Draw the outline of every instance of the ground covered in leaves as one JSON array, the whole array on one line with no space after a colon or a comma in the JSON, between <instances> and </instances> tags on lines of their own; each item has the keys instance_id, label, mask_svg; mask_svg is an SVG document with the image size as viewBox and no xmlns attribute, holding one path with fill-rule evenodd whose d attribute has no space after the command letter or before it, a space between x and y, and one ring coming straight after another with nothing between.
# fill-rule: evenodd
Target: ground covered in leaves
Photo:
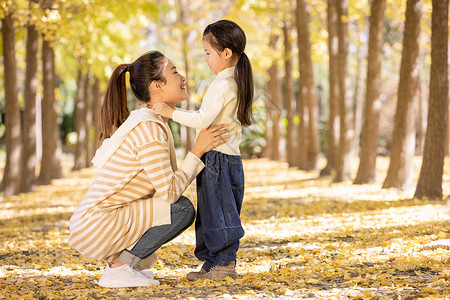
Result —
<instances>
[{"instance_id":1,"label":"ground covered in leaves","mask_svg":"<svg viewBox=\"0 0 450 300\"><path fill-rule=\"evenodd\" d=\"M155 269L156 277L162 284L157 288L141 288L107 289L96 285L106 263L85 258L67 244L69 218L94 178L96 169L88 169L76 172L67 171L64 179L54 181L52 185L39 187L36 192L0 199L0 299L106 299L143 299L147 298L210 299L308 298L343 299L406 299L411 298L448 299L450 292L450 250L442 248L428 250L424 245L436 240L450 238L450 205L448 201L434 202L413 199L414 187L405 190L381 189L381 183L355 186L350 183L332 183L331 178L318 178L318 174L290 168L284 163L265 160L245 160L246 188L242 219L246 234L242 241L238 256L237 268L240 278L217 283L206 280L192 283L183 278L189 271L197 269L200 264L193 255L195 239L193 227L158 251L159 260ZM444 187L445 196L450 195L450 164L447 160ZM383 180L388 160L379 158L379 181ZM195 189L192 185L185 194L195 201ZM421 162L416 162L417 175Z\"/></svg>"}]
</instances>

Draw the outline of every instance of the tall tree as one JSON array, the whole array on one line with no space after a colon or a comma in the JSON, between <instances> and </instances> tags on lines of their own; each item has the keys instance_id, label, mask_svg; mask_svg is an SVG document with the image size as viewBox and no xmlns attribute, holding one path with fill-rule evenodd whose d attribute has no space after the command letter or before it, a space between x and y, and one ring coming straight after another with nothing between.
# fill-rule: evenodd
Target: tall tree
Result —
<instances>
[{"instance_id":1,"label":"tall tree","mask_svg":"<svg viewBox=\"0 0 450 300\"><path fill-rule=\"evenodd\" d=\"M85 79L85 96L84 96L86 104L85 109L85 117L84 115L85 121L86 132L85 145L85 167L91 167L91 161L94 155L92 144L94 144L93 130L93 126L94 120L93 121L94 113L93 98L93 94L92 73L88 72Z\"/></svg>"},{"instance_id":2,"label":"tall tree","mask_svg":"<svg viewBox=\"0 0 450 300\"><path fill-rule=\"evenodd\" d=\"M352 148L354 152L353 156L354 155L358 155L360 145L360 141L362 126L362 120L364 101L364 79L365 55L365 50L366 46L364 42L362 37L365 33L361 31L362 29L356 23L355 28L359 37L360 37L357 44L357 48L356 63L357 63L355 80L354 102L353 111L353 132L354 130L353 144Z\"/></svg>"},{"instance_id":3,"label":"tall tree","mask_svg":"<svg viewBox=\"0 0 450 300\"><path fill-rule=\"evenodd\" d=\"M39 35L37 30L30 17L27 26L26 60L26 69L24 95L25 106L23 116L23 136L22 169L21 192L30 192L34 190L36 178L35 174L36 164L36 146L37 142L36 113L37 89L38 85L38 57ZM31 9L37 4L37 0L30 0L29 5Z\"/></svg>"},{"instance_id":4,"label":"tall tree","mask_svg":"<svg viewBox=\"0 0 450 300\"><path fill-rule=\"evenodd\" d=\"M86 166L85 158L86 158L84 154L85 152L86 128L85 117L86 113L86 99L85 97L88 92L86 89L85 77L84 76L81 67L78 71L77 80L77 90L75 102L75 107L74 111L75 115L75 130L77 134L77 141L75 147L74 165L73 170L79 170Z\"/></svg>"},{"instance_id":5,"label":"tall tree","mask_svg":"<svg viewBox=\"0 0 450 300\"><path fill-rule=\"evenodd\" d=\"M395 187L400 188L411 183L412 179L412 162L415 150L414 110L414 104L417 103L416 98L418 94L418 73L419 39L423 0L408 0L407 3L402 55L398 93L398 99L394 122L393 140L388 171L386 178L383 184L383 188Z\"/></svg>"},{"instance_id":6,"label":"tall tree","mask_svg":"<svg viewBox=\"0 0 450 300\"><path fill-rule=\"evenodd\" d=\"M292 73L293 66L292 59L292 45L290 40L291 22L288 18L284 22L284 26L283 30L284 36L284 67L285 71L284 86L284 94L286 110L287 117L286 142L287 163L291 166L295 165L295 151L294 128L294 123L293 116L295 105L294 91Z\"/></svg>"},{"instance_id":7,"label":"tall tree","mask_svg":"<svg viewBox=\"0 0 450 300\"><path fill-rule=\"evenodd\" d=\"M331 171L335 170L336 166L336 160L338 147L340 119L339 120L338 107L339 90L338 83L338 47L337 24L338 15L337 12L337 0L328 0L327 7L327 18L328 40L329 64L329 114L327 142L327 163L324 169L320 171L321 176L326 176L331 174Z\"/></svg>"},{"instance_id":8,"label":"tall tree","mask_svg":"<svg viewBox=\"0 0 450 300\"><path fill-rule=\"evenodd\" d=\"M190 15L190 5L189 1L181 0L177 0L177 21L181 26L180 30L181 32L181 46L182 58L184 66L184 75L186 79L186 91L188 95L187 100L182 102L182 108L186 110L190 110L194 109L190 97L190 79L191 75L190 73L189 54L190 46L188 41L190 33L189 23L188 19ZM192 148L193 141L194 137L194 131L192 128L182 125L181 124L180 129L182 133L181 136L186 153Z\"/></svg>"},{"instance_id":9,"label":"tall tree","mask_svg":"<svg viewBox=\"0 0 450 300\"><path fill-rule=\"evenodd\" d=\"M386 0L373 0L371 8L368 53L368 65L366 81L366 97L364 113L364 120L361 138L360 163L356 177L354 181L355 184L373 183L376 178L376 162L379 131L379 120L381 105L380 97L381 77L381 66L383 39L383 22Z\"/></svg>"},{"instance_id":10,"label":"tall tree","mask_svg":"<svg viewBox=\"0 0 450 300\"><path fill-rule=\"evenodd\" d=\"M319 149L318 116L318 106L315 89L311 49L310 35L308 27L310 17L309 14L309 8L305 0L297 0L297 11L296 9L299 55L300 80L301 92L301 96L305 104L308 108L308 133L307 156L306 164L303 166L308 170L313 170L317 168Z\"/></svg>"},{"instance_id":11,"label":"tall tree","mask_svg":"<svg viewBox=\"0 0 450 300\"><path fill-rule=\"evenodd\" d=\"M348 33L348 0L338 0L337 6L338 18L337 24L338 38L338 47L339 51L338 58L338 75L339 97L340 131L340 136L337 160L336 165L336 171L335 182L340 182L350 179L352 163L353 130L353 120L352 99L350 91L350 85L348 73L348 52L349 48Z\"/></svg>"},{"instance_id":12,"label":"tall tree","mask_svg":"<svg viewBox=\"0 0 450 300\"><path fill-rule=\"evenodd\" d=\"M49 184L52 179L57 179L62 177L61 158L61 142L59 134L59 125L57 121L55 90L56 83L55 62L55 56L53 47L51 41L46 40L44 35L43 38L42 46L43 78L43 92L42 115L42 126L43 148L40 173L38 179L38 184Z\"/></svg>"},{"instance_id":13,"label":"tall tree","mask_svg":"<svg viewBox=\"0 0 450 300\"><path fill-rule=\"evenodd\" d=\"M424 84L422 81L422 74L419 74L418 96L417 111L417 132L416 151L415 155L422 156L423 154L423 149L425 140L427 121L428 103L424 86ZM423 61L423 57L419 60ZM421 66L422 69L422 63Z\"/></svg>"},{"instance_id":14,"label":"tall tree","mask_svg":"<svg viewBox=\"0 0 450 300\"><path fill-rule=\"evenodd\" d=\"M448 68L448 12L449 0L432 0L432 19L431 56L430 87L428 118L427 129L424 150L423 161L419 178L415 193L415 197L420 198L424 197L435 199L442 199L442 187L444 160L446 143L446 137L448 122L448 95L449 91Z\"/></svg>"},{"instance_id":15,"label":"tall tree","mask_svg":"<svg viewBox=\"0 0 450 300\"><path fill-rule=\"evenodd\" d=\"M272 64L268 71L269 79L267 84L268 88L268 106L270 111L272 123L272 134L270 158L273 160L280 160L280 152L279 147L281 139L281 116L282 108L281 89L279 77L279 73L278 58L274 57L272 60ZM275 48L279 39L279 36L273 33L270 37L270 47Z\"/></svg>"},{"instance_id":16,"label":"tall tree","mask_svg":"<svg viewBox=\"0 0 450 300\"><path fill-rule=\"evenodd\" d=\"M99 138L101 125L100 124L101 109L102 103L100 88L100 81L98 77L94 75L93 94L93 100L94 114L93 118L94 128L94 142L93 146L92 151L95 155L95 151L99 145L97 143Z\"/></svg>"},{"instance_id":17,"label":"tall tree","mask_svg":"<svg viewBox=\"0 0 450 300\"><path fill-rule=\"evenodd\" d=\"M2 187L5 196L14 195L20 193L21 167L21 154L22 150L20 112L19 108L17 84L16 58L15 39L15 30L13 12L8 10L2 20L3 55L4 71L5 106L6 144L6 164L2 183Z\"/></svg>"}]
</instances>

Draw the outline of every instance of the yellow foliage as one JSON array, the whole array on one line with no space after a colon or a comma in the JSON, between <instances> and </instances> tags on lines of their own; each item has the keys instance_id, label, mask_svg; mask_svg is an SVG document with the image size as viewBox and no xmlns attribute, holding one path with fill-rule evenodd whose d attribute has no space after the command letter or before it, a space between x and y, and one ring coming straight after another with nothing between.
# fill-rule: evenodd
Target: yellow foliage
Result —
<instances>
[{"instance_id":1,"label":"yellow foliage","mask_svg":"<svg viewBox=\"0 0 450 300\"><path fill-rule=\"evenodd\" d=\"M221 282L207 280L191 283L184 278L189 271L196 270L201 264L193 254L195 235L192 227L158 251L159 259L154 271L162 286L151 288L119 289L103 289L96 284L106 264L83 257L67 244L69 219L95 175L94 168L75 172L66 171L66 178L54 181L52 185L39 187L36 192L7 198L0 202L0 299L64 298L135 299L150 298L160 299L251 298L297 298L301 297L339 299L442 298L449 294L450 268L449 250L441 248L426 250L423 246L432 241L450 238L450 207L443 203L411 199L415 190L380 190L381 184L354 186L347 183L334 183L328 178L318 178L318 174L290 168L284 163L261 159L245 161L246 189L242 215L243 226L246 232L238 252L237 271L240 275L240 279L227 278ZM444 178L444 194L450 194L450 167L447 161ZM191 185L186 193L195 203L195 186ZM379 166L386 166L381 160Z\"/></svg>"}]
</instances>

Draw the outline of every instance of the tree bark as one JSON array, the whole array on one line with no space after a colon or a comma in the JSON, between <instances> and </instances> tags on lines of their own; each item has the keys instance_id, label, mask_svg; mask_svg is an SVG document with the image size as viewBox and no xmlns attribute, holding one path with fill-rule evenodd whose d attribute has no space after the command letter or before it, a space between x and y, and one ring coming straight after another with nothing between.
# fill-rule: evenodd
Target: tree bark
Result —
<instances>
[{"instance_id":1,"label":"tree bark","mask_svg":"<svg viewBox=\"0 0 450 300\"><path fill-rule=\"evenodd\" d=\"M98 146L98 141L99 139L101 126L100 121L101 112L102 100L100 89L100 83L99 79L96 75L94 78L93 93L93 99L94 115L93 119L94 125L94 142L92 151L95 155L95 152L99 145Z\"/></svg>"},{"instance_id":2,"label":"tree bark","mask_svg":"<svg viewBox=\"0 0 450 300\"><path fill-rule=\"evenodd\" d=\"M22 165L22 171L21 192L30 192L35 190L36 176L36 150L37 138L36 134L37 130L36 125L36 108L38 79L38 57L39 35L34 25L33 26L30 22L27 27L26 61L26 71L24 93L25 108L23 116L23 142ZM30 6L32 3L36 1L30 1Z\"/></svg>"},{"instance_id":3,"label":"tree bark","mask_svg":"<svg viewBox=\"0 0 450 300\"><path fill-rule=\"evenodd\" d=\"M182 47L183 60L185 69L185 79L186 91L188 96L186 100L182 102L182 108L186 110L191 110L190 91L190 84L189 53L189 48L188 39L189 33L187 23L186 17L189 13L189 5L181 0L177 0L178 8L179 6L178 21L183 24L185 29L182 33L181 45ZM189 152L193 145L193 140L195 135L192 128L180 124L180 127L182 142L185 148L185 153Z\"/></svg>"},{"instance_id":4,"label":"tree bark","mask_svg":"<svg viewBox=\"0 0 450 300\"><path fill-rule=\"evenodd\" d=\"M327 143L327 163L324 169L321 170L320 175L323 176L331 175L331 172L335 170L336 164L337 149L338 149L340 118L338 112L338 99L339 95L338 86L338 76L337 72L338 68L338 47L337 24L338 15L337 14L337 0L328 0L327 11L328 44L329 58L329 115Z\"/></svg>"},{"instance_id":5,"label":"tree bark","mask_svg":"<svg viewBox=\"0 0 450 300\"><path fill-rule=\"evenodd\" d=\"M413 167L412 162L415 150L414 107L418 93L418 73L419 39L423 0L408 0L407 3L403 47L398 94L398 101L394 121L393 140L390 158L391 158L386 178L383 184L383 188L390 188L392 187L401 188L411 183Z\"/></svg>"},{"instance_id":6,"label":"tree bark","mask_svg":"<svg viewBox=\"0 0 450 300\"><path fill-rule=\"evenodd\" d=\"M310 36L308 26L310 17L309 14L309 9L305 0L297 0L297 12L296 10L297 20L298 43L299 51L299 63L300 71L301 91L304 102L308 107L308 139L305 169L310 170L315 170L317 167L319 151L318 115L318 106L315 89L312 59L311 52L311 47Z\"/></svg>"},{"instance_id":7,"label":"tree bark","mask_svg":"<svg viewBox=\"0 0 450 300\"><path fill-rule=\"evenodd\" d=\"M348 13L348 0L339 0L337 5L338 19L338 45L339 50L338 59L338 71L339 99L340 129L340 137L336 167L336 175L334 179L335 182L341 182L350 179L352 163L353 130L353 120L352 99L350 91L350 85L348 73L348 67L347 63L348 57L348 25L344 18Z\"/></svg>"},{"instance_id":8,"label":"tree bark","mask_svg":"<svg viewBox=\"0 0 450 300\"><path fill-rule=\"evenodd\" d=\"M366 97L364 113L364 121L361 136L361 140L360 161L358 171L354 183L357 184L374 183L376 179L376 164L379 130L379 121L381 105L380 97L381 79L381 67L383 40L383 23L386 0L373 0L371 9L368 54L368 64L366 84Z\"/></svg>"},{"instance_id":9,"label":"tree bark","mask_svg":"<svg viewBox=\"0 0 450 300\"><path fill-rule=\"evenodd\" d=\"M86 103L85 112L86 136L85 143L85 167L91 167L91 161L93 157L92 146L94 144L93 135L93 122L94 124L93 117L93 86L91 78L92 78L91 73L87 72L85 80L85 99Z\"/></svg>"},{"instance_id":10,"label":"tree bark","mask_svg":"<svg viewBox=\"0 0 450 300\"><path fill-rule=\"evenodd\" d=\"M448 94L449 90L448 86L449 82L448 77L448 64L443 62L448 62L448 12L449 0L432 0L432 17L431 58L430 85L429 107L428 114L427 131L425 139L423 161L419 178L415 193L415 198L421 198L442 199L442 188L443 172L445 152L445 136L447 132L448 120Z\"/></svg>"},{"instance_id":11,"label":"tree bark","mask_svg":"<svg viewBox=\"0 0 450 300\"><path fill-rule=\"evenodd\" d=\"M353 144L352 148L354 152L352 155L356 156L359 155L361 133L362 127L362 120L364 101L364 78L363 74L364 70L364 65L366 61L364 56L366 45L359 41L357 49L357 72L355 80L355 85L353 115L353 125L354 135ZM359 26L357 26L358 36L362 34Z\"/></svg>"},{"instance_id":12,"label":"tree bark","mask_svg":"<svg viewBox=\"0 0 450 300\"><path fill-rule=\"evenodd\" d=\"M447 120L447 127L446 144L446 156L449 156L450 154L450 120ZM450 104L447 109L447 110L450 116ZM450 99L450 88L449 90L448 99ZM450 72L449 75L450 77Z\"/></svg>"},{"instance_id":13,"label":"tree bark","mask_svg":"<svg viewBox=\"0 0 450 300\"><path fill-rule=\"evenodd\" d=\"M268 89L269 97L268 99L270 111L272 118L272 139L271 143L272 145L270 158L273 160L280 160L280 154L279 147L281 139L281 113L282 109L281 96L281 90L279 78L279 74L278 59L274 58L268 72L269 74ZM270 44L272 49L275 49L279 37L273 34L270 39Z\"/></svg>"},{"instance_id":14,"label":"tree bark","mask_svg":"<svg viewBox=\"0 0 450 300\"><path fill-rule=\"evenodd\" d=\"M419 156L423 156L423 151L425 139L427 123L427 117L428 107L427 98L425 95L425 91L424 85L422 81L422 77L419 73L418 97L417 117L417 134L416 149L415 154Z\"/></svg>"},{"instance_id":15,"label":"tree bark","mask_svg":"<svg viewBox=\"0 0 450 300\"><path fill-rule=\"evenodd\" d=\"M7 13L2 21L3 56L4 70L5 107L6 143L6 161L2 184L2 188L5 196L15 195L20 192L21 182L21 155L22 149L20 111L18 99L17 80L15 40L15 32L14 19L11 13Z\"/></svg>"},{"instance_id":16,"label":"tree bark","mask_svg":"<svg viewBox=\"0 0 450 300\"><path fill-rule=\"evenodd\" d=\"M270 99L270 90L269 83L270 82L266 81L265 85L266 95L265 93L266 99L265 108L266 116L265 125L264 136L265 146L262 150L261 155L261 157L266 158L270 158L271 156L273 144L272 139L272 118L271 111L272 109Z\"/></svg>"},{"instance_id":17,"label":"tree bark","mask_svg":"<svg viewBox=\"0 0 450 300\"><path fill-rule=\"evenodd\" d=\"M86 134L85 113L86 107L85 99L86 91L86 86L82 70L80 69L77 76L77 93L75 103L75 130L77 134L77 140L75 148L74 166L72 170L79 170L86 166L85 161L85 157L84 153L85 149L84 145L85 145Z\"/></svg>"},{"instance_id":18,"label":"tree bark","mask_svg":"<svg viewBox=\"0 0 450 300\"><path fill-rule=\"evenodd\" d=\"M42 57L43 65L43 91L42 114L42 130L43 144L42 157L40 173L38 179L38 183L43 185L50 184L52 179L57 179L62 177L61 158L61 142L59 134L59 125L57 121L57 114L55 108L56 104L55 95L55 87L56 83L55 76L55 60L54 51L50 41L46 41L43 35Z\"/></svg>"},{"instance_id":19,"label":"tree bark","mask_svg":"<svg viewBox=\"0 0 450 300\"><path fill-rule=\"evenodd\" d=\"M294 128L293 111L295 106L294 93L292 74L293 65L292 62L292 45L290 40L291 22L285 19L283 33L284 31L284 51L285 59L284 63L285 71L285 79L284 94L287 116L287 127L286 138L287 136L286 145L287 161L290 166L295 166L295 151Z\"/></svg>"}]
</instances>

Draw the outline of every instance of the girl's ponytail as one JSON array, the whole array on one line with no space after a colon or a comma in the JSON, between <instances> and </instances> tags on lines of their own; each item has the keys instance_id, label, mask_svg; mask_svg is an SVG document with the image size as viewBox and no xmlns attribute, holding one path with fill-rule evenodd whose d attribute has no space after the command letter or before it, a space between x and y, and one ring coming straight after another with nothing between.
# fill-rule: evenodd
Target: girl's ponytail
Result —
<instances>
[{"instance_id":1,"label":"girl's ponytail","mask_svg":"<svg viewBox=\"0 0 450 300\"><path fill-rule=\"evenodd\" d=\"M120 64L114 71L110 78L104 99L101 111L101 132L98 143L100 145L104 139L109 138L115 131L126 119L129 115L129 111L127 105L126 78L126 73L128 69L128 64Z\"/></svg>"},{"instance_id":2,"label":"girl's ponytail","mask_svg":"<svg viewBox=\"0 0 450 300\"><path fill-rule=\"evenodd\" d=\"M244 32L235 22L228 20L219 20L207 26L203 33L203 39L208 41L215 50L222 51L226 48L232 49L233 55L239 56L235 69L235 74L234 74L237 85L237 95L238 107L237 116L242 126L249 126L252 122L252 112L253 88L254 88L251 64L247 56L244 52L246 44L246 37Z\"/></svg>"},{"instance_id":3,"label":"girl's ponytail","mask_svg":"<svg viewBox=\"0 0 450 300\"><path fill-rule=\"evenodd\" d=\"M253 78L251 64L246 54L242 52L237 63L235 70L235 78L237 85L237 93L238 107L237 116L242 126L247 126L251 125L252 121L252 105L254 89Z\"/></svg>"}]
</instances>

